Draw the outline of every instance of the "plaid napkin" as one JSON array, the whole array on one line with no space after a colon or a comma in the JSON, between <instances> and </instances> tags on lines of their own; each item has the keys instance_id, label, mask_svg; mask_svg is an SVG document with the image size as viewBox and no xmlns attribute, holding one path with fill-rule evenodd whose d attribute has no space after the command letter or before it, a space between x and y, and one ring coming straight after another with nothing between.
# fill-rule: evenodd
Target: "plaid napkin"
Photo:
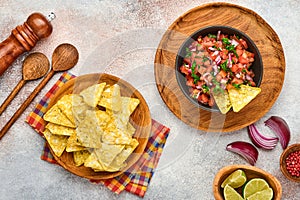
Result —
<instances>
[{"instance_id":1,"label":"plaid napkin","mask_svg":"<svg viewBox=\"0 0 300 200\"><path fill-rule=\"evenodd\" d=\"M122 174L117 177L105 180L90 180L91 182L96 183L101 183L103 184L112 191L118 194L125 190L129 192L137 195L141 197L144 197L148 186L153 175L161 155L170 130L170 129L164 126L158 122L152 119L152 125L150 137L147 144L143 154L139 160L128 170ZM60 87L66 82L71 79L75 77L75 76L68 72L64 72L57 82L55 84L46 94L37 105L33 111L27 116L26 121L29 125L35 129L41 136L43 136L42 132L45 125L42 119L43 115L45 112L49 102L51 98ZM49 162L55 164L57 164L50 151L48 147L45 142L45 144L42 152L41 159Z\"/></svg>"}]
</instances>

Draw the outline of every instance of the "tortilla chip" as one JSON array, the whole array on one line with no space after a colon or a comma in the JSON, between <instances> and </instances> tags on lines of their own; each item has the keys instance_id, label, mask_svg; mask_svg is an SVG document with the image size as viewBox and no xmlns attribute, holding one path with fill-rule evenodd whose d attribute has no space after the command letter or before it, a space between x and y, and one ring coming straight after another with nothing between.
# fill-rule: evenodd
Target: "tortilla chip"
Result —
<instances>
[{"instance_id":1,"label":"tortilla chip","mask_svg":"<svg viewBox=\"0 0 300 200\"><path fill-rule=\"evenodd\" d=\"M99 130L95 124L95 121L91 120L86 120L79 124L76 130L76 135L78 140L83 146L91 148L100 148L101 146L101 137L102 133L100 129Z\"/></svg>"},{"instance_id":2,"label":"tortilla chip","mask_svg":"<svg viewBox=\"0 0 300 200\"><path fill-rule=\"evenodd\" d=\"M80 92L80 94L83 98L86 103L87 104L92 107L96 107L101 97L101 95L103 91L106 84L107 83L102 83L100 84L96 84L91 86Z\"/></svg>"},{"instance_id":3,"label":"tortilla chip","mask_svg":"<svg viewBox=\"0 0 300 200\"><path fill-rule=\"evenodd\" d=\"M129 116L132 114L139 104L140 102L140 100L136 98L124 97L122 97L122 113L123 113Z\"/></svg>"},{"instance_id":4,"label":"tortilla chip","mask_svg":"<svg viewBox=\"0 0 300 200\"><path fill-rule=\"evenodd\" d=\"M66 115L64 115L62 111L59 108L57 104L55 104L47 111L43 117L44 120L56 124L69 127L74 128L76 127L74 123L73 123L68 119Z\"/></svg>"},{"instance_id":5,"label":"tortilla chip","mask_svg":"<svg viewBox=\"0 0 300 200\"><path fill-rule=\"evenodd\" d=\"M76 166L81 166L90 155L90 152L86 150L82 150L84 151L77 151L73 152L73 158Z\"/></svg>"},{"instance_id":6,"label":"tortilla chip","mask_svg":"<svg viewBox=\"0 0 300 200\"><path fill-rule=\"evenodd\" d=\"M76 132L68 138L67 142L66 151L69 152L79 151L86 150L87 148L83 146L82 145L78 140L76 134Z\"/></svg>"},{"instance_id":7,"label":"tortilla chip","mask_svg":"<svg viewBox=\"0 0 300 200\"><path fill-rule=\"evenodd\" d=\"M105 170L106 171L111 171L109 168L109 167L112 162L116 157L119 153L121 153L124 148L124 145L113 145L102 143L102 144L101 148L95 149L94 150L95 153L101 165Z\"/></svg>"},{"instance_id":8,"label":"tortilla chip","mask_svg":"<svg viewBox=\"0 0 300 200\"><path fill-rule=\"evenodd\" d=\"M114 112L111 110L107 109L106 112L109 114L111 118L111 122L110 123L114 124L115 127L121 130L127 131L127 125L131 115L138 105L140 101L139 100L139 99L127 97L121 97L122 103L122 109L118 112Z\"/></svg>"},{"instance_id":9,"label":"tortilla chip","mask_svg":"<svg viewBox=\"0 0 300 200\"><path fill-rule=\"evenodd\" d=\"M83 91L79 94L69 94L62 97L44 116L45 120L49 122L46 126L45 135L49 138L49 144L53 150L57 152L57 155L61 155L65 149L68 152L73 152L73 158L76 166L80 166L84 163L84 167L91 167L95 172L102 171L113 172L118 171L127 165L126 160L138 145L138 141L132 138L135 132L135 128L129 122L130 115L134 112L139 103L138 99L127 97L121 97L120 85L106 86L106 83L102 83L91 86ZM63 138L61 142L57 141L59 137Z\"/></svg>"},{"instance_id":10,"label":"tortilla chip","mask_svg":"<svg viewBox=\"0 0 300 200\"><path fill-rule=\"evenodd\" d=\"M116 95L121 96L119 95L120 93L120 89L119 85L115 84L113 85L106 85L102 94L101 97L107 98L111 98Z\"/></svg>"},{"instance_id":11,"label":"tortilla chip","mask_svg":"<svg viewBox=\"0 0 300 200\"><path fill-rule=\"evenodd\" d=\"M117 127L112 124L109 124L102 134L102 141L107 144L114 144L121 145L130 144L132 136L129 135L125 130L121 130L117 128Z\"/></svg>"},{"instance_id":12,"label":"tortilla chip","mask_svg":"<svg viewBox=\"0 0 300 200\"><path fill-rule=\"evenodd\" d=\"M109 168L114 169L119 169L115 171L117 171L126 166L126 164L125 162L127 159L132 153L138 145L140 143L135 139L133 138L130 144L131 145L125 145L125 146L121 153L117 155L117 156L110 165Z\"/></svg>"},{"instance_id":13,"label":"tortilla chip","mask_svg":"<svg viewBox=\"0 0 300 200\"><path fill-rule=\"evenodd\" d=\"M85 167L89 167L93 169L93 170L97 172L104 171L105 171L105 170L101 164L98 160L98 159L95 152L92 152L89 157L85 160L84 165Z\"/></svg>"},{"instance_id":14,"label":"tortilla chip","mask_svg":"<svg viewBox=\"0 0 300 200\"><path fill-rule=\"evenodd\" d=\"M96 126L100 126L102 132L106 127L107 127L108 123L111 119L111 118L105 111L99 110L95 110L97 111L92 112L94 111L88 111L86 114L88 117L94 121L95 121L96 125Z\"/></svg>"},{"instance_id":15,"label":"tortilla chip","mask_svg":"<svg viewBox=\"0 0 300 200\"><path fill-rule=\"evenodd\" d=\"M72 111L73 107L73 102L76 97L76 95L70 94L68 95L64 95L57 103L57 104L59 108L67 117L74 125L75 123L75 119Z\"/></svg>"},{"instance_id":16,"label":"tortilla chip","mask_svg":"<svg viewBox=\"0 0 300 200\"><path fill-rule=\"evenodd\" d=\"M133 136L136 130L133 125L129 122L127 124L127 129L126 130L128 135Z\"/></svg>"},{"instance_id":17,"label":"tortilla chip","mask_svg":"<svg viewBox=\"0 0 300 200\"><path fill-rule=\"evenodd\" d=\"M79 123L83 120L84 120L86 113L87 110L94 109L92 108L84 102L83 98L79 95L77 95L77 97L75 98L74 98L72 110L74 117L76 120L77 125ZM76 98L79 97L81 98Z\"/></svg>"},{"instance_id":18,"label":"tortilla chip","mask_svg":"<svg viewBox=\"0 0 300 200\"><path fill-rule=\"evenodd\" d=\"M112 164L105 170L108 172L115 172L119 171L123 168L127 166L127 164L128 163L124 162L119 165Z\"/></svg>"},{"instance_id":19,"label":"tortilla chip","mask_svg":"<svg viewBox=\"0 0 300 200\"><path fill-rule=\"evenodd\" d=\"M234 112L238 112L254 99L261 91L261 89L257 87L253 87L246 85L241 85L241 88L239 89L230 89L229 92L229 96L233 109Z\"/></svg>"},{"instance_id":20,"label":"tortilla chip","mask_svg":"<svg viewBox=\"0 0 300 200\"><path fill-rule=\"evenodd\" d=\"M70 136L75 133L75 129L73 128L68 127L59 125L49 122L46 126L45 128L49 130L52 134L57 135L61 135Z\"/></svg>"},{"instance_id":21,"label":"tortilla chip","mask_svg":"<svg viewBox=\"0 0 300 200\"><path fill-rule=\"evenodd\" d=\"M91 111L93 110L89 110L87 111L86 112L86 116L84 120L79 124L76 130L77 132L77 137L79 141L80 142L81 142L83 146L93 148L100 148L101 146L101 139L103 130L106 128L107 124L110 120L110 116L104 111L98 110Z\"/></svg>"},{"instance_id":22,"label":"tortilla chip","mask_svg":"<svg viewBox=\"0 0 300 200\"><path fill-rule=\"evenodd\" d=\"M111 119L108 126L111 128L113 127L114 129L125 130L127 129L127 124L129 120L129 116L126 115L122 113L114 113L110 116L111 118Z\"/></svg>"},{"instance_id":23,"label":"tortilla chip","mask_svg":"<svg viewBox=\"0 0 300 200\"><path fill-rule=\"evenodd\" d=\"M223 90L223 92L213 93L213 96L217 106L218 106L219 109L222 114L226 114L230 109L232 107L229 97L229 95L227 90Z\"/></svg>"},{"instance_id":24,"label":"tortilla chip","mask_svg":"<svg viewBox=\"0 0 300 200\"><path fill-rule=\"evenodd\" d=\"M83 146L79 145L69 144L71 143L68 144L67 142L66 151L67 152L73 152L86 150L87 148Z\"/></svg>"},{"instance_id":25,"label":"tortilla chip","mask_svg":"<svg viewBox=\"0 0 300 200\"><path fill-rule=\"evenodd\" d=\"M101 106L111 110L115 112L117 112L121 110L122 106L121 95L120 86L116 84L114 85L109 87L104 90L102 94L101 98L98 104Z\"/></svg>"},{"instance_id":26,"label":"tortilla chip","mask_svg":"<svg viewBox=\"0 0 300 200\"><path fill-rule=\"evenodd\" d=\"M45 131L43 133L47 141L51 148L54 152L56 156L60 157L64 151L66 147L68 138L67 136L57 135L51 134L51 132L47 129L45 129Z\"/></svg>"}]
</instances>

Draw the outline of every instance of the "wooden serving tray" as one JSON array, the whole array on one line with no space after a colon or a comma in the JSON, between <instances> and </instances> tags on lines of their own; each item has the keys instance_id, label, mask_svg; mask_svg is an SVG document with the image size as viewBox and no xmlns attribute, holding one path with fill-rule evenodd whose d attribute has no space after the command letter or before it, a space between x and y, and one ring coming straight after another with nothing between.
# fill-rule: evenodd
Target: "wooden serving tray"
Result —
<instances>
[{"instance_id":1,"label":"wooden serving tray","mask_svg":"<svg viewBox=\"0 0 300 200\"><path fill-rule=\"evenodd\" d=\"M115 177L119 175L129 169L132 165L136 163L144 151L147 144L151 129L151 118L149 109L147 104L145 100L141 94L131 85L127 82L117 77L107 74L97 74L89 74L80 76L70 80L59 89L51 99L47 110L51 108L62 96L73 93L77 94L84 89L92 85L99 83L105 82L110 85L117 84L120 86L121 92L121 96L125 96L139 99L140 103L130 117L130 121L132 125L137 129L133 137L137 139L139 143L137 147L127 160L127 166L120 171L116 172L95 172L90 168L82 166L78 167L75 164L73 158L73 153L69 153L65 151L63 153L60 157L56 156L50 146L48 145L52 154L57 162L64 168L72 173L85 178L95 180L99 180L111 178Z\"/></svg>"},{"instance_id":2,"label":"wooden serving tray","mask_svg":"<svg viewBox=\"0 0 300 200\"><path fill-rule=\"evenodd\" d=\"M163 36L157 50L155 58L155 77L158 90L163 100L172 112L181 120L194 128L210 132L228 132L241 129L255 122L268 112L280 94L284 80L285 68L285 59L281 43L277 35L270 25L256 13L246 8L240 6L227 3L210 3L192 9L178 18L168 29ZM231 111L224 115L218 112L210 112L197 107L188 100L183 93L178 85L175 73L175 64L177 53L185 40L193 33L198 30L207 26L212 26L219 25L230 26L243 32L253 40L261 54L263 62L263 77L260 87L262 91L256 98L238 113Z\"/></svg>"}]
</instances>

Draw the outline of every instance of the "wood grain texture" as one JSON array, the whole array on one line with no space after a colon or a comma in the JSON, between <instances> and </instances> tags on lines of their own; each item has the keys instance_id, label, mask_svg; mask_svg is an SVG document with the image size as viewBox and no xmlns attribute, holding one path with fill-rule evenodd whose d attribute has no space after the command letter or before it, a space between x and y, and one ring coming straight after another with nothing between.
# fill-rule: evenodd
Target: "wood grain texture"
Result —
<instances>
[{"instance_id":1,"label":"wood grain texture","mask_svg":"<svg viewBox=\"0 0 300 200\"><path fill-rule=\"evenodd\" d=\"M155 77L158 90L163 100L172 112L181 120L192 127L209 132L228 132L238 130L252 124L266 114L270 109L279 95L283 84L285 71L285 59L281 43L275 31L256 13L244 7L226 3L210 3L195 8L180 16L168 29L162 38L156 53L155 60ZM175 64L177 52L185 40L196 31L207 26L212 26L219 25L230 26L243 32L251 38L261 53L264 73L260 87L262 91L254 100L238 113L231 111L224 115L217 112L212 113L197 107L186 98L178 85L175 73Z\"/></svg>"},{"instance_id":2,"label":"wood grain texture","mask_svg":"<svg viewBox=\"0 0 300 200\"><path fill-rule=\"evenodd\" d=\"M63 43L56 47L52 55L52 67L54 71L65 71L70 69L76 65L79 59L79 55L78 51L75 46L71 45L73 44Z\"/></svg>"},{"instance_id":3,"label":"wood grain texture","mask_svg":"<svg viewBox=\"0 0 300 200\"><path fill-rule=\"evenodd\" d=\"M242 165L231 165L223 168L217 173L214 179L213 186L213 190L214 196L216 200L224 200L223 195L223 190L221 187L222 182L232 173L237 170L240 169L244 171L248 180L255 178L261 178L265 180L266 180L269 185L273 190L273 200L280 200L282 196L282 188L280 182L274 176L263 170L254 166ZM241 187L240 190L236 190L241 194L242 192Z\"/></svg>"},{"instance_id":4,"label":"wood grain texture","mask_svg":"<svg viewBox=\"0 0 300 200\"><path fill-rule=\"evenodd\" d=\"M132 125L137 129L133 137L137 139L139 143L138 147L135 150L127 160L127 166L120 171L116 172L95 172L91 169L83 166L77 167L74 162L73 157L73 153L64 152L61 157L57 157L52 151L51 147L49 147L57 162L64 168L72 173L85 178L96 180L100 180L115 177L119 175L130 168L134 164L135 164L142 154L146 146L148 139L150 135L151 125L151 118L149 109L147 104L145 100L141 94L131 85L125 81L117 77L111 75L105 74L89 74L80 76L69 81L60 88L55 94L51 100L49 104L48 109L50 109L63 95L68 94L75 93L77 94L84 89L92 85L99 83L105 82L110 85L117 84L121 87L121 95L129 97L138 98L140 101L140 103L136 109L130 117L130 121Z\"/></svg>"},{"instance_id":5,"label":"wood grain texture","mask_svg":"<svg viewBox=\"0 0 300 200\"><path fill-rule=\"evenodd\" d=\"M50 67L50 63L48 59L44 54L39 52L34 52L36 53L32 53L26 57L23 63L22 74L23 72L23 79L27 81L29 80L33 80L38 79L44 76L48 72Z\"/></svg>"}]
</instances>

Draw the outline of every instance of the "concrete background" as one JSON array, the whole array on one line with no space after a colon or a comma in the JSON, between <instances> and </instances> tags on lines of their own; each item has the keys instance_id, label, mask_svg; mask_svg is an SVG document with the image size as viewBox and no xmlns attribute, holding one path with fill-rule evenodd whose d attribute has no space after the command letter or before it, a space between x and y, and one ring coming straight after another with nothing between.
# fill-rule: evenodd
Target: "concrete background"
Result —
<instances>
[{"instance_id":1,"label":"concrete background","mask_svg":"<svg viewBox=\"0 0 300 200\"><path fill-rule=\"evenodd\" d=\"M63 42L69 42L78 48L80 55L78 65L70 71L77 75L96 72L104 72L119 76L134 85L144 96L150 108L152 117L170 128L171 132L159 164L144 199L213 199L212 184L215 175L220 168L232 164L248 164L245 160L237 155L225 150L226 145L237 140L250 141L245 128L231 133L208 133L191 128L175 117L162 101L156 88L153 70L153 62L156 48L164 32L173 21L190 9L199 5L214 1L196 0L152 0L148 1L124 0L58 1L45 0L41 1L36 0L26 1L0 0L0 41L4 40L17 25L22 24L31 13L40 12L46 15L53 11L56 15L56 19L52 22L54 29L52 35L47 39L40 42L32 52L37 51L42 52L50 59L54 48ZM115 195L102 185L92 185L89 181L76 176L59 167L40 160L40 154L44 143L42 138L38 135L23 121L39 100L50 88L60 75L60 73L55 75L24 113L0 142L0 199L132 199L140 199L134 195L125 192L119 195ZM300 142L299 110L300 104L297 100L300 96L299 88L300 82L298 69L300 61L299 52L300 29L298 8L300 7L300 2L296 0L278 0L274 1L252 0L232 0L227 2L237 4L253 10L269 23L278 35L283 45L286 61L286 70L285 81L280 96L270 111L261 119L257 123L258 129L262 130L267 134L272 134L262 123L271 116L276 115L283 117L288 123L292 132L290 144ZM281 145L271 151L258 150L260 154L256 166L273 174L281 182L283 191L283 199L290 200L300 199L299 184L288 181L281 173L279 167L279 158L282 151ZM0 79L0 102L3 102L21 78L22 61L29 54L24 54L16 60ZM2 127L40 81L28 82L6 111L1 117L0 126Z\"/></svg>"}]
</instances>

